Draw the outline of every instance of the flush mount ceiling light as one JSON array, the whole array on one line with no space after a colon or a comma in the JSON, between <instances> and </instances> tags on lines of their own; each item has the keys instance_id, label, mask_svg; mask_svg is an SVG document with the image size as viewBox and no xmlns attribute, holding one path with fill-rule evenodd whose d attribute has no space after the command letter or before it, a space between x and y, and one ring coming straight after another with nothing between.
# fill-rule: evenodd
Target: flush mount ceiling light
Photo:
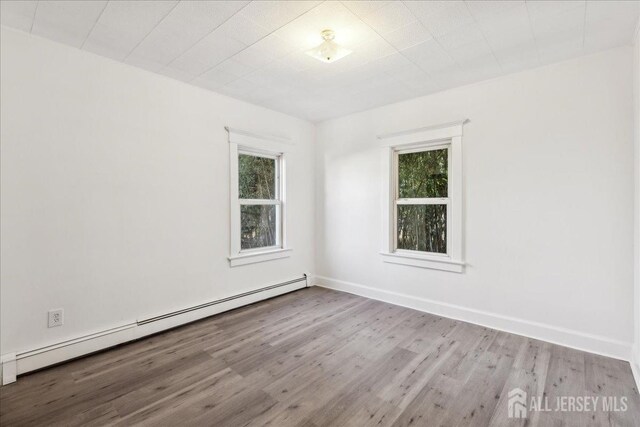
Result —
<instances>
[{"instance_id":1,"label":"flush mount ceiling light","mask_svg":"<svg viewBox=\"0 0 640 427\"><path fill-rule=\"evenodd\" d=\"M334 62L352 53L352 51L344 48L334 42L335 34L333 30L327 29L321 32L321 34L324 41L319 45L307 51L307 54L323 62L329 63Z\"/></svg>"}]
</instances>

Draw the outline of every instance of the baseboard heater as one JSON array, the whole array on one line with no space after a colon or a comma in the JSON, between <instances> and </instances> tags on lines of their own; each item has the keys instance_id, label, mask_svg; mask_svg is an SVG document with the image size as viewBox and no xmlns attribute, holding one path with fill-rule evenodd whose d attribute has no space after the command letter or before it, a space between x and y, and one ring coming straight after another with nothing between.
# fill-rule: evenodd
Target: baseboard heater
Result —
<instances>
[{"instance_id":1,"label":"baseboard heater","mask_svg":"<svg viewBox=\"0 0 640 427\"><path fill-rule=\"evenodd\" d=\"M137 325L139 326L165 319L212 306L258 293L281 287L304 281L305 283L305 287L308 287L307 276L308 275L304 274L299 278L276 284L264 287L250 291L238 294L220 299L201 304L172 312L137 321Z\"/></svg>"},{"instance_id":2,"label":"baseboard heater","mask_svg":"<svg viewBox=\"0 0 640 427\"><path fill-rule=\"evenodd\" d=\"M298 283L304 282L305 287L309 287L307 275L303 273L302 277L209 302L123 325L113 328L78 337L35 349L1 355L0 364L2 375L2 384L6 384L16 381L16 376L100 351L128 342L180 325L180 322L172 325L150 325L146 328L138 330L138 326L147 325L158 321L220 304L255 294ZM271 298L301 289L301 286L266 298Z\"/></svg>"}]
</instances>

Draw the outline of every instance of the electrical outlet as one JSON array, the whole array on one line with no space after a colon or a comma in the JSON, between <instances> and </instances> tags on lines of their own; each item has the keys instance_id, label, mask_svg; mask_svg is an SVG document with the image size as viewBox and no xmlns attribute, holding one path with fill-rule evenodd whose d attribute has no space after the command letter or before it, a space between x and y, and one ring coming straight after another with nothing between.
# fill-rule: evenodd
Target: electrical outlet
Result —
<instances>
[{"instance_id":1,"label":"electrical outlet","mask_svg":"<svg viewBox=\"0 0 640 427\"><path fill-rule=\"evenodd\" d=\"M64 322L64 310L62 309L53 309L55 310L50 310L48 313L48 327L50 328L60 326L62 326Z\"/></svg>"}]
</instances>

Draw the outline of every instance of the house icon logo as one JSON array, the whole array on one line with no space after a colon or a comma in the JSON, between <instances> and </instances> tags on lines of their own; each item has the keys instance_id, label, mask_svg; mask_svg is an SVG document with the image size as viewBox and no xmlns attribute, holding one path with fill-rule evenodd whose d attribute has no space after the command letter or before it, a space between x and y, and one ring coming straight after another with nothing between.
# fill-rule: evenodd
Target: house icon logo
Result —
<instances>
[{"instance_id":1,"label":"house icon logo","mask_svg":"<svg viewBox=\"0 0 640 427\"><path fill-rule=\"evenodd\" d=\"M527 418L527 407L526 403L527 397L527 393L519 388L515 388L508 392L508 418Z\"/></svg>"}]
</instances>

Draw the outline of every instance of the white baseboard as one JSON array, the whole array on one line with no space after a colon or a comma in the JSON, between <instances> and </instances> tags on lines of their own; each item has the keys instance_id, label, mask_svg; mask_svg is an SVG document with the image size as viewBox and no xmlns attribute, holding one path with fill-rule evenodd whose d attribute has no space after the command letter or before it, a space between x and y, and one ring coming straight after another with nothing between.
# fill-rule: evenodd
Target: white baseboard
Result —
<instances>
[{"instance_id":1,"label":"white baseboard","mask_svg":"<svg viewBox=\"0 0 640 427\"><path fill-rule=\"evenodd\" d=\"M141 325L134 322L105 330L89 334L69 340L50 344L37 349L2 355L2 385L16 381L16 376L111 347L131 341L187 323L283 294L306 287L304 282L298 282L231 300L193 311Z\"/></svg>"},{"instance_id":2,"label":"white baseboard","mask_svg":"<svg viewBox=\"0 0 640 427\"><path fill-rule=\"evenodd\" d=\"M0 359L0 367L2 382L3 386L5 384L11 383L16 381L17 371L16 354L14 353L4 354Z\"/></svg>"},{"instance_id":3,"label":"white baseboard","mask_svg":"<svg viewBox=\"0 0 640 427\"><path fill-rule=\"evenodd\" d=\"M636 384L636 388L640 393L640 343L636 343L635 347L634 345L633 355L630 361L631 368L633 373Z\"/></svg>"},{"instance_id":4,"label":"white baseboard","mask_svg":"<svg viewBox=\"0 0 640 427\"><path fill-rule=\"evenodd\" d=\"M613 358L629 361L632 355L631 343L615 340L609 338L545 324L474 309L413 296L379 289L321 276L314 276L314 284L319 286L346 292L446 317L471 323L568 347Z\"/></svg>"}]
</instances>

